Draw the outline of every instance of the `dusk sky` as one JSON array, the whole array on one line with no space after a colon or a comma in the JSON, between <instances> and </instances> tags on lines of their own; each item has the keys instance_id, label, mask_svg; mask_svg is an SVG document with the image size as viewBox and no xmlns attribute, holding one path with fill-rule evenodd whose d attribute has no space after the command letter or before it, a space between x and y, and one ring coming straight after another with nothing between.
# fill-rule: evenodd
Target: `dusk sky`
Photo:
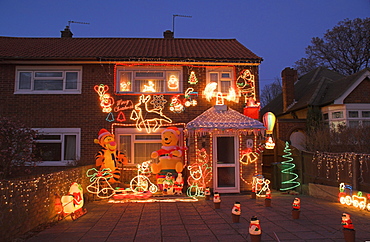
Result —
<instances>
[{"instance_id":1,"label":"dusk sky","mask_svg":"<svg viewBox=\"0 0 370 242\"><path fill-rule=\"evenodd\" d=\"M83 24L71 23L70 27L75 37L115 37L162 38L164 30L172 30L173 14L192 16L191 18L175 17L175 38L209 38L236 39L264 60L260 66L260 82L262 87L280 76L281 71L286 67L290 67L299 59L305 56L305 49L310 43L312 37L322 37L326 30L331 29L340 21L346 19L363 18L370 17L370 0L185 0L181 1L175 0L107 0L101 1L91 0L0 0L0 36L17 37L60 37L60 33L70 21L85 22L90 24Z\"/></svg>"}]
</instances>

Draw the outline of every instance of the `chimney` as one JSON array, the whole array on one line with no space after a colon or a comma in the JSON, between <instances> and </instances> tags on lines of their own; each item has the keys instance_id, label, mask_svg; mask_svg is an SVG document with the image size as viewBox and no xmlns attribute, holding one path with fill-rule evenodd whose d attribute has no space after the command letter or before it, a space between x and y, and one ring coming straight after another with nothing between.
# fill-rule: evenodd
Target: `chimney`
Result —
<instances>
[{"instance_id":1,"label":"chimney","mask_svg":"<svg viewBox=\"0 0 370 242\"><path fill-rule=\"evenodd\" d=\"M163 34L164 38L167 39L173 39L174 37L174 32L170 31L171 30L166 30Z\"/></svg>"},{"instance_id":2,"label":"chimney","mask_svg":"<svg viewBox=\"0 0 370 242\"><path fill-rule=\"evenodd\" d=\"M286 112L289 106L295 101L294 94L294 85L297 80L297 70L288 67L283 70L281 74L282 78L282 85L283 91L282 89L283 101L283 112Z\"/></svg>"},{"instance_id":3,"label":"chimney","mask_svg":"<svg viewBox=\"0 0 370 242\"><path fill-rule=\"evenodd\" d=\"M61 33L61 38L72 38L73 34L70 29L69 26L65 26L67 27L62 31L60 31Z\"/></svg>"}]
</instances>

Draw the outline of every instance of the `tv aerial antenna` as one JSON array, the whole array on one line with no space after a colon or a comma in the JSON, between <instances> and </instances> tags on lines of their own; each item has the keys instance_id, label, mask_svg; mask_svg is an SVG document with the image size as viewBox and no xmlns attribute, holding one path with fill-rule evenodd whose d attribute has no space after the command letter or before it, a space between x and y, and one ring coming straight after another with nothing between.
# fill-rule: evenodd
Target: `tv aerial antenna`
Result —
<instances>
[{"instance_id":1,"label":"tv aerial antenna","mask_svg":"<svg viewBox=\"0 0 370 242\"><path fill-rule=\"evenodd\" d=\"M174 36L175 28L175 17L181 17L192 18L192 16L184 15L175 14L173 15L172 26L172 31Z\"/></svg>"},{"instance_id":2,"label":"tv aerial antenna","mask_svg":"<svg viewBox=\"0 0 370 242\"><path fill-rule=\"evenodd\" d=\"M69 22L68 20L68 26L69 28L71 23L80 24L91 24L86 22L82 22L74 21L70 20Z\"/></svg>"}]
</instances>

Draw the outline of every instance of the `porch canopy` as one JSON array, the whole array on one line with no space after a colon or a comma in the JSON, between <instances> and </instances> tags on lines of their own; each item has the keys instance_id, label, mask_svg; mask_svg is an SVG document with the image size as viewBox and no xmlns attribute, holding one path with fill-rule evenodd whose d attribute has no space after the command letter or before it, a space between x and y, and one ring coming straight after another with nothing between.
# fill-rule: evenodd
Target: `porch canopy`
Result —
<instances>
[{"instance_id":1,"label":"porch canopy","mask_svg":"<svg viewBox=\"0 0 370 242\"><path fill-rule=\"evenodd\" d=\"M187 123L186 128L189 135L193 135L195 133L199 135L202 135L210 132L215 133L233 133L237 132L245 135L253 133L255 135L259 134L264 135L266 129L263 124L257 120L253 119L242 114L224 105L215 106L210 108L197 117L191 121Z\"/></svg>"}]
</instances>

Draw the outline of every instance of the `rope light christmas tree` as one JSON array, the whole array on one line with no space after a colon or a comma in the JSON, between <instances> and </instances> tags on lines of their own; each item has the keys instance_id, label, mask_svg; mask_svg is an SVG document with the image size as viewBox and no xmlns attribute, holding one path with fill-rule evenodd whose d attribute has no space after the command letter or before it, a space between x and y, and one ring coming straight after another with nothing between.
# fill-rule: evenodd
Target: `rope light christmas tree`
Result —
<instances>
[{"instance_id":1,"label":"rope light christmas tree","mask_svg":"<svg viewBox=\"0 0 370 242\"><path fill-rule=\"evenodd\" d=\"M299 182L295 180L299 177L298 176L297 174L293 172L295 165L296 164L292 163L293 159L291 156L292 155L291 150L289 147L289 143L287 142L286 141L284 150L285 154L281 157L287 159L281 163L282 165L282 174L286 174L287 180L283 181L282 182L282 188L279 190L284 191L291 190L299 186L300 186L300 182Z\"/></svg>"}]
</instances>

